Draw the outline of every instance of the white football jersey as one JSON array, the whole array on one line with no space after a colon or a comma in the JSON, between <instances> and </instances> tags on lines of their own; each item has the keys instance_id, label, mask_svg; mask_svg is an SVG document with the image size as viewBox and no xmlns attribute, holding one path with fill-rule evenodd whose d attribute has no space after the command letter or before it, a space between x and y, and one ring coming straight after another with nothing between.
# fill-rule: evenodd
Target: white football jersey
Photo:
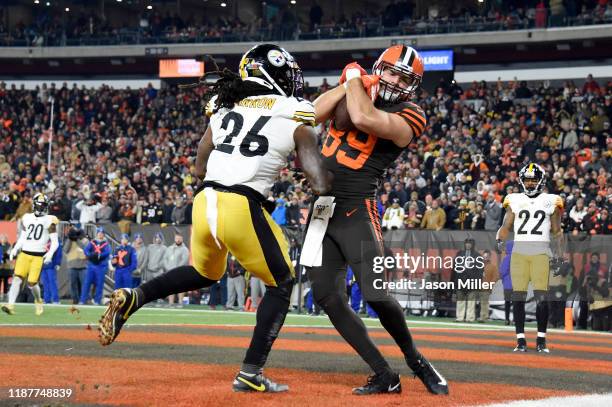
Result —
<instances>
[{"instance_id":1,"label":"white football jersey","mask_svg":"<svg viewBox=\"0 0 612 407\"><path fill-rule=\"evenodd\" d=\"M21 233L24 234L24 242L21 250L36 253L47 253L47 244L50 240L49 231L49 227L53 224L58 225L59 221L57 217L52 215L46 215L38 217L32 213L28 213L23 216L21 221L22 225Z\"/></svg>"},{"instance_id":2,"label":"white football jersey","mask_svg":"<svg viewBox=\"0 0 612 407\"><path fill-rule=\"evenodd\" d=\"M205 180L214 181L226 186L243 185L251 187L266 197L281 169L286 166L288 156L295 148L293 135L296 128L303 124L314 126L315 122L314 106L309 101L293 97L286 97L279 95L263 95L249 97L242 100L231 110L223 108L211 116L210 122L213 143L215 148L209 156Z\"/></svg>"},{"instance_id":3,"label":"white football jersey","mask_svg":"<svg viewBox=\"0 0 612 407\"><path fill-rule=\"evenodd\" d=\"M519 253L532 254L546 253L550 255L550 248L549 250L551 223L550 218L556 208L563 210L563 202L560 196L554 194L542 193L532 198L523 193L513 193L506 196L503 203L504 208L510 207L515 216L514 223L514 233L515 249L518 242L522 242L519 248Z\"/></svg>"}]
</instances>

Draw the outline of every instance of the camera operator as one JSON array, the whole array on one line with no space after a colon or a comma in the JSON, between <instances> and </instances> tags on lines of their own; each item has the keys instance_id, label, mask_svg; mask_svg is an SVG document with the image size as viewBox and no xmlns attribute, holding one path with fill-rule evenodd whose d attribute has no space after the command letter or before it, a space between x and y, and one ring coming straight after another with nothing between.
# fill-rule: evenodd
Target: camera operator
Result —
<instances>
[{"instance_id":1,"label":"camera operator","mask_svg":"<svg viewBox=\"0 0 612 407\"><path fill-rule=\"evenodd\" d=\"M85 278L85 271L87 264L87 258L84 252L84 249L89 242L85 235L84 231L78 225L72 225L71 223L67 232L67 237L64 242L64 256L65 256L70 275L70 279L71 295L73 304L77 304L79 301L82 288Z\"/></svg>"},{"instance_id":2,"label":"camera operator","mask_svg":"<svg viewBox=\"0 0 612 407\"><path fill-rule=\"evenodd\" d=\"M588 313L592 312L592 328L595 330L609 330L610 326L609 314L612 307L612 303L610 300L610 292L609 288L610 282L609 270L600 263L600 254L594 251L591 255L590 262L585 267L579 281L580 309L578 327L582 329L587 329L588 321Z\"/></svg>"}]
</instances>

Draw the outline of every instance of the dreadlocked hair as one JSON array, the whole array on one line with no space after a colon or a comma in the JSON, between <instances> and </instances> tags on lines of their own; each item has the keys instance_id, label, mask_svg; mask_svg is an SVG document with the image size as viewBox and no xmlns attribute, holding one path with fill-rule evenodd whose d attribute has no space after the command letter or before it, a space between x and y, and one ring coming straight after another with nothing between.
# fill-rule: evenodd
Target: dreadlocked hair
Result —
<instances>
[{"instance_id":1,"label":"dreadlocked hair","mask_svg":"<svg viewBox=\"0 0 612 407\"><path fill-rule=\"evenodd\" d=\"M216 113L219 109L224 108L232 109L237 102L245 98L250 96L268 93L273 93L271 90L264 86L251 81L243 81L241 77L236 73L227 68L219 70L215 63L216 70L206 73L196 83L188 85L179 85L183 88L190 88L202 86L208 89L202 103L202 110L205 111L208 103L214 96L217 96L212 113ZM207 82L207 76L218 75L219 77L216 82Z\"/></svg>"}]
</instances>

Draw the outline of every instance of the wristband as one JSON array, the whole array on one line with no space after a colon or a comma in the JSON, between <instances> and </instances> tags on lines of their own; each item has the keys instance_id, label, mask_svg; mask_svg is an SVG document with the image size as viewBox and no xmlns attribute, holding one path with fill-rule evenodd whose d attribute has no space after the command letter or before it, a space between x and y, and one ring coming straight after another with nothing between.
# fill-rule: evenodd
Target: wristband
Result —
<instances>
[{"instance_id":1,"label":"wristband","mask_svg":"<svg viewBox=\"0 0 612 407\"><path fill-rule=\"evenodd\" d=\"M348 82L352 79L360 78L361 76L361 72L359 69L355 68L351 68L346 71L346 80L344 83L345 90L347 88L348 84Z\"/></svg>"}]
</instances>

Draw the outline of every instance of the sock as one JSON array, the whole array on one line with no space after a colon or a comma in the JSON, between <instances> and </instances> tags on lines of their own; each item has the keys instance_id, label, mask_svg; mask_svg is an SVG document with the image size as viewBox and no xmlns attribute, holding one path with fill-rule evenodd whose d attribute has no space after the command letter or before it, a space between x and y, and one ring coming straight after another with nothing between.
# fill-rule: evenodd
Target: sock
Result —
<instances>
[{"instance_id":1,"label":"sock","mask_svg":"<svg viewBox=\"0 0 612 407\"><path fill-rule=\"evenodd\" d=\"M273 344L277 337L280 330L283 325L289 306L289 298L292 286L292 281L275 287L266 287L266 291L257 309L256 316L256 325L254 329L252 339L242 364L241 370L250 374L257 374L261 373Z\"/></svg>"},{"instance_id":2,"label":"sock","mask_svg":"<svg viewBox=\"0 0 612 407\"><path fill-rule=\"evenodd\" d=\"M524 334L525 314L525 301L513 301L513 307L515 326L515 330L518 338L518 334Z\"/></svg>"},{"instance_id":3,"label":"sock","mask_svg":"<svg viewBox=\"0 0 612 407\"><path fill-rule=\"evenodd\" d=\"M256 375L264 373L263 372L263 367L246 363L243 363L241 367L241 373L245 374L247 376L252 377Z\"/></svg>"},{"instance_id":4,"label":"sock","mask_svg":"<svg viewBox=\"0 0 612 407\"><path fill-rule=\"evenodd\" d=\"M548 302L546 301L542 301L537 303L536 308L536 315L538 331L540 333L546 333L549 315Z\"/></svg>"},{"instance_id":5,"label":"sock","mask_svg":"<svg viewBox=\"0 0 612 407\"><path fill-rule=\"evenodd\" d=\"M545 343L546 339L546 332L540 332L540 330L537 334L537 343Z\"/></svg>"},{"instance_id":6,"label":"sock","mask_svg":"<svg viewBox=\"0 0 612 407\"><path fill-rule=\"evenodd\" d=\"M145 304L158 299L165 298L172 294L176 294L199 289L213 285L216 281L207 278L198 273L193 266L182 266L173 269L143 284L134 290L136 296L135 305L128 315L130 315Z\"/></svg>"},{"instance_id":7,"label":"sock","mask_svg":"<svg viewBox=\"0 0 612 407\"><path fill-rule=\"evenodd\" d=\"M395 299L390 298L380 301L374 301L368 303L376 313L382 325L392 337L403 352L405 359L409 366L414 366L418 365L421 355L416 348L406 323L405 317L401 307Z\"/></svg>"},{"instance_id":8,"label":"sock","mask_svg":"<svg viewBox=\"0 0 612 407\"><path fill-rule=\"evenodd\" d=\"M41 292L40 287L38 284L33 285L35 286L31 286L29 287L32 292L33 295L36 302L42 302L41 296Z\"/></svg>"},{"instance_id":9,"label":"sock","mask_svg":"<svg viewBox=\"0 0 612 407\"><path fill-rule=\"evenodd\" d=\"M9 290L8 298L8 304L13 304L15 303L20 291L22 280L20 277L14 275L11 286Z\"/></svg>"},{"instance_id":10,"label":"sock","mask_svg":"<svg viewBox=\"0 0 612 407\"><path fill-rule=\"evenodd\" d=\"M330 320L336 329L341 335L355 350L376 374L385 374L391 371L391 368L371 339L363 322L353 311L341 295L336 294L332 294L318 301L327 314Z\"/></svg>"}]
</instances>

